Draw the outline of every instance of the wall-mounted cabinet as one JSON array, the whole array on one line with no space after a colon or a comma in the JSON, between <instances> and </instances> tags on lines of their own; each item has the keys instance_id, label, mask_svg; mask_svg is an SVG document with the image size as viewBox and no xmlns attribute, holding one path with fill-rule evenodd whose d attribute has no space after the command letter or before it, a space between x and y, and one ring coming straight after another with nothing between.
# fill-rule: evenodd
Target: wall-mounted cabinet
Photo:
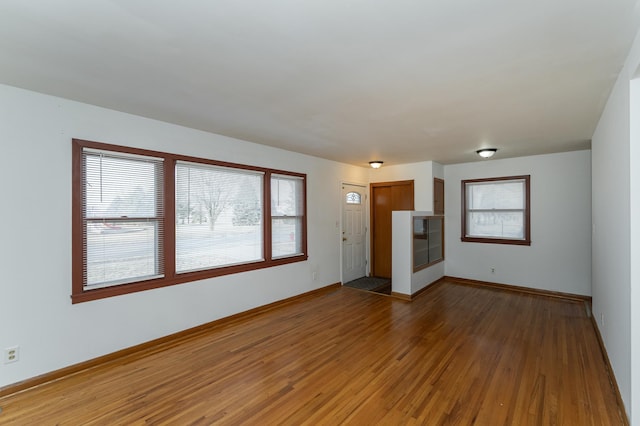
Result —
<instances>
[{"instance_id":1,"label":"wall-mounted cabinet","mask_svg":"<svg viewBox=\"0 0 640 426\"><path fill-rule=\"evenodd\" d=\"M444 229L443 222L444 218L441 216L413 216L413 271L416 272L444 260Z\"/></svg>"}]
</instances>

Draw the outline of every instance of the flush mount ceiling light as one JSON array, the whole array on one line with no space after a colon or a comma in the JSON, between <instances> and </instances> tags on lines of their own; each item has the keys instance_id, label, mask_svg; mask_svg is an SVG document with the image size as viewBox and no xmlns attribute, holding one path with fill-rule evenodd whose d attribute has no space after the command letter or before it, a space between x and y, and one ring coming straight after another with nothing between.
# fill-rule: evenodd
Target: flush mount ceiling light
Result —
<instances>
[{"instance_id":1,"label":"flush mount ceiling light","mask_svg":"<svg viewBox=\"0 0 640 426\"><path fill-rule=\"evenodd\" d=\"M375 160L377 161L370 161L369 163L372 168L377 169L381 167L383 163L383 161Z\"/></svg>"},{"instance_id":2,"label":"flush mount ceiling light","mask_svg":"<svg viewBox=\"0 0 640 426\"><path fill-rule=\"evenodd\" d=\"M489 158L493 156L497 151L497 149L495 148L486 148L478 150L475 152L480 156L484 158Z\"/></svg>"}]
</instances>

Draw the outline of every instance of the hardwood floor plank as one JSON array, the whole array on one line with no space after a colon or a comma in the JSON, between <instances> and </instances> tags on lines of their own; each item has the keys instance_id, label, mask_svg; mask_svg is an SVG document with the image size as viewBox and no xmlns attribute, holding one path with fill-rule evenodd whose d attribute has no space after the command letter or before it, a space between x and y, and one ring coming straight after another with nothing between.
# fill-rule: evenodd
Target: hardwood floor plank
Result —
<instances>
[{"instance_id":1,"label":"hardwood floor plank","mask_svg":"<svg viewBox=\"0 0 640 426\"><path fill-rule=\"evenodd\" d=\"M324 425L347 424L415 424L540 425L568 424L623 425L616 398L596 336L582 302L444 282L410 303L369 293L343 288L312 295L249 317L225 321L163 350L150 350L0 399L0 425L74 425L151 424L160 425L259 424Z\"/></svg>"}]
</instances>

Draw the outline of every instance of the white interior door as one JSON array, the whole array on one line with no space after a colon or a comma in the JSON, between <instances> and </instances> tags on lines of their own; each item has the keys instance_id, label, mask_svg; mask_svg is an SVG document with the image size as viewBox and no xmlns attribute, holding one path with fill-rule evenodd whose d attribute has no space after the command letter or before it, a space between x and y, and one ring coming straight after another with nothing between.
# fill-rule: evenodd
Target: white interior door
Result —
<instances>
[{"instance_id":1,"label":"white interior door","mask_svg":"<svg viewBox=\"0 0 640 426\"><path fill-rule=\"evenodd\" d=\"M365 276L366 272L365 229L365 204L366 200L365 191L365 187L361 186L343 184L342 189L342 209L343 213L342 222L342 258L343 256L342 276L343 284Z\"/></svg>"}]
</instances>

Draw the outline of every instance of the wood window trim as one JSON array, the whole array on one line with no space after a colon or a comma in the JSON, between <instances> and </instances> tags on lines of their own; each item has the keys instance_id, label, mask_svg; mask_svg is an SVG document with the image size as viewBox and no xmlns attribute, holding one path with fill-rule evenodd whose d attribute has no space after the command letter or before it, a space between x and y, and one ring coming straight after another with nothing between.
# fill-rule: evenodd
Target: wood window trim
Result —
<instances>
[{"instance_id":1,"label":"wood window trim","mask_svg":"<svg viewBox=\"0 0 640 426\"><path fill-rule=\"evenodd\" d=\"M307 240L307 209L306 174L195 157L78 139L72 139L72 290L71 299L73 304L200 280L283 265L308 260ZM83 202L82 183L83 179L82 156L83 148L89 148L154 157L164 158L164 180L163 184L165 209L164 224L165 229L162 250L164 258L164 277L140 281L107 287L85 290L83 281L84 271L83 255L84 247L84 233L82 208ZM263 191L263 245L265 260L177 274L175 268L175 249L176 245L175 226L175 166L177 161L186 161L245 170L264 172ZM302 217L301 254L272 259L271 252L271 214L270 183L272 174L295 176L302 179L303 207Z\"/></svg>"},{"instance_id":2,"label":"wood window trim","mask_svg":"<svg viewBox=\"0 0 640 426\"><path fill-rule=\"evenodd\" d=\"M433 209L434 215L445 215L445 196L444 189L445 181L440 178L434 177L433 182ZM439 204L441 208L437 208L437 204Z\"/></svg>"},{"instance_id":3,"label":"wood window trim","mask_svg":"<svg viewBox=\"0 0 640 426\"><path fill-rule=\"evenodd\" d=\"M466 242L514 245L531 246L531 222L530 218L531 214L530 191L530 175L513 176L476 179L461 180L461 241ZM467 207L466 184L472 183L508 181L510 180L524 180L525 185L524 232L524 239L519 239L497 238L472 237L466 236L467 220Z\"/></svg>"}]
</instances>

